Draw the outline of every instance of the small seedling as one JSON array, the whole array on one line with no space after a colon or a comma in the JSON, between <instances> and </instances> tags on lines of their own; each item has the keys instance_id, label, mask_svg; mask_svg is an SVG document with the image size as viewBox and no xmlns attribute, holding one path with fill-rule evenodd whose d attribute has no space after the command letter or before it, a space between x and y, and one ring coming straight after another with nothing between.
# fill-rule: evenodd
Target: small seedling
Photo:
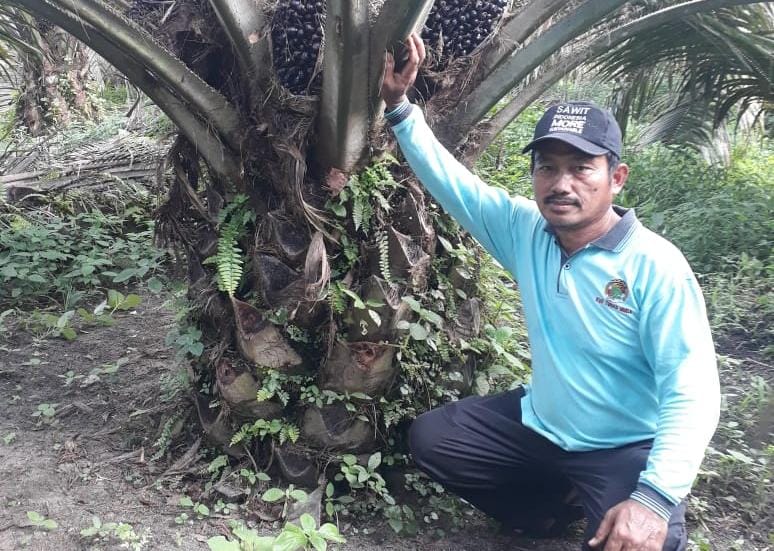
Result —
<instances>
[{"instance_id":1,"label":"small seedling","mask_svg":"<svg viewBox=\"0 0 774 551\"><path fill-rule=\"evenodd\" d=\"M100 381L102 375L111 375L117 373L120 367L128 362L128 358L121 358L113 364L107 363L103 364L99 367L93 368L81 383L79 387L84 388Z\"/></svg>"},{"instance_id":2,"label":"small seedling","mask_svg":"<svg viewBox=\"0 0 774 551\"><path fill-rule=\"evenodd\" d=\"M53 423L56 412L57 403L43 403L38 405L36 411L32 412L32 417L38 417L38 425L45 423L49 424Z\"/></svg>"},{"instance_id":3,"label":"small seedling","mask_svg":"<svg viewBox=\"0 0 774 551\"><path fill-rule=\"evenodd\" d=\"M207 543L211 551L242 551L246 550L259 551L285 550L290 551L313 549L320 551L326 551L328 542L345 543L344 539L335 525L328 523L324 524L318 528L314 518L308 514L302 514L299 520L300 524L287 523L277 537L267 536L260 536L253 530L246 528L242 523L234 521L230 523L231 530L236 540L229 540L223 536L216 536L209 539Z\"/></svg>"},{"instance_id":4,"label":"small seedling","mask_svg":"<svg viewBox=\"0 0 774 551\"><path fill-rule=\"evenodd\" d=\"M59 375L57 376L64 379L64 386L70 386L74 381L78 379L82 379L84 377L81 375L77 375L73 370L69 370L63 375Z\"/></svg>"},{"instance_id":5,"label":"small seedling","mask_svg":"<svg viewBox=\"0 0 774 551\"><path fill-rule=\"evenodd\" d=\"M327 542L344 543L345 541L338 529L334 524L326 523L318 528L314 518L310 515L305 513L299 518L300 526L293 523L287 523L277 538L274 543L275 549L308 549L312 546L315 550L324 551L327 549Z\"/></svg>"},{"instance_id":6,"label":"small seedling","mask_svg":"<svg viewBox=\"0 0 774 551\"><path fill-rule=\"evenodd\" d=\"M31 526L49 531L56 529L58 525L53 519L49 519L37 512L33 511L27 511L27 517Z\"/></svg>"},{"instance_id":7,"label":"small seedling","mask_svg":"<svg viewBox=\"0 0 774 551\"><path fill-rule=\"evenodd\" d=\"M122 543L121 547L131 548L136 551L140 551L145 544L145 537L141 538L135 531L132 525L121 522L117 523L113 522L102 523L99 517L93 515L92 520L92 526L81 530L80 535L85 538L90 539L107 541L114 538Z\"/></svg>"},{"instance_id":8,"label":"small seedling","mask_svg":"<svg viewBox=\"0 0 774 551\"><path fill-rule=\"evenodd\" d=\"M272 479L265 473L261 472L256 473L250 469L241 469L239 472L239 476L243 478L247 481L250 486L255 485L257 481L267 482Z\"/></svg>"},{"instance_id":9,"label":"small seedling","mask_svg":"<svg viewBox=\"0 0 774 551\"><path fill-rule=\"evenodd\" d=\"M205 505L199 502L193 502L190 497L186 496L181 497L179 502L180 506L189 507L196 515L198 519L202 519L209 516L210 514L209 508Z\"/></svg>"},{"instance_id":10,"label":"small seedling","mask_svg":"<svg viewBox=\"0 0 774 551\"><path fill-rule=\"evenodd\" d=\"M260 497L264 502L273 503L283 500L282 518L286 517L288 508L292 502L297 502L302 503L307 501L308 497L307 492L295 488L293 484L290 484L285 490L276 487L270 488Z\"/></svg>"}]
</instances>

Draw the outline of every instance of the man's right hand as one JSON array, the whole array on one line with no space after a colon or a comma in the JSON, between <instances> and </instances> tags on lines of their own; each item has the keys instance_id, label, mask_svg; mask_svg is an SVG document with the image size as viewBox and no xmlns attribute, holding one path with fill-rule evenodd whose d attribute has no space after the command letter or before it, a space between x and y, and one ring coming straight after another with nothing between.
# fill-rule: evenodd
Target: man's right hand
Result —
<instances>
[{"instance_id":1,"label":"man's right hand","mask_svg":"<svg viewBox=\"0 0 774 551\"><path fill-rule=\"evenodd\" d=\"M406 39L405 44L408 59L398 72L395 68L395 60L392 54L388 52L386 56L384 76L380 94L386 105L388 112L407 99L406 93L414 83L421 65L425 58L425 49L421 37L415 32Z\"/></svg>"}]
</instances>

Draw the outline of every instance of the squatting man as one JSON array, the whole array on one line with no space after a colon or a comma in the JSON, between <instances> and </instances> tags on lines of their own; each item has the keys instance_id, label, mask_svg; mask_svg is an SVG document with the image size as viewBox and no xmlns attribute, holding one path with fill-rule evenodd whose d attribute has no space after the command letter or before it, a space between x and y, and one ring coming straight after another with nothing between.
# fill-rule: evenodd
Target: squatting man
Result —
<instances>
[{"instance_id":1,"label":"squatting man","mask_svg":"<svg viewBox=\"0 0 774 551\"><path fill-rule=\"evenodd\" d=\"M686 548L685 501L718 421L720 397L715 355L701 290L684 256L669 242L642 226L633 211L612 204L628 178L628 166L620 161L622 140L620 128L609 112L589 102L569 102L550 107L536 125L533 140L523 149L532 155L533 200L509 196L505 191L485 185L441 146L426 123L421 109L406 98L426 54L422 40L414 33L406 42L408 61L399 70L388 53L381 95L386 104L386 117L410 166L429 193L515 277L520 289L531 344L533 373L529 385L494 396L466 398L427 412L415 420L408 436L413 459L425 473L509 528L540 537L558 534L573 520L587 518L583 549L670 551Z\"/></svg>"}]
</instances>

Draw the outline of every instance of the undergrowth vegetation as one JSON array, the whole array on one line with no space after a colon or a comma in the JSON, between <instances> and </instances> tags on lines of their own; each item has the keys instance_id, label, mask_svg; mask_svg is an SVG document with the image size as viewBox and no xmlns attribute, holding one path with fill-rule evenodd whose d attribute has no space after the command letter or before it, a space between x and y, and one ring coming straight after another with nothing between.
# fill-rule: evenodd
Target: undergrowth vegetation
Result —
<instances>
[{"instance_id":1,"label":"undergrowth vegetation","mask_svg":"<svg viewBox=\"0 0 774 551\"><path fill-rule=\"evenodd\" d=\"M109 214L95 210L76 214L58 213L48 209L0 213L0 306L56 305L67 310L78 304L91 293L112 286L144 281L159 273L165 252L152 247L152 225L141 217L148 212L135 210L127 219L127 213Z\"/></svg>"}]
</instances>

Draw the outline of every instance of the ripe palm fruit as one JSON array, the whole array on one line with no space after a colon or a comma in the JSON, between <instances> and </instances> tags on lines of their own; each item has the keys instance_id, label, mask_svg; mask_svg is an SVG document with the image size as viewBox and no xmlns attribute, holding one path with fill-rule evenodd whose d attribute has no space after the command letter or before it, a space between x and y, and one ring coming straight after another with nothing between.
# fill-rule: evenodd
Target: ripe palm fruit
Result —
<instances>
[{"instance_id":1,"label":"ripe palm fruit","mask_svg":"<svg viewBox=\"0 0 774 551\"><path fill-rule=\"evenodd\" d=\"M422 32L422 37L426 42L431 50L437 53L437 68L441 68L447 65L452 59L468 55L491 34L497 22L501 19L509 0L437 0L434 5L429 15Z\"/></svg>"},{"instance_id":2,"label":"ripe palm fruit","mask_svg":"<svg viewBox=\"0 0 774 551\"><path fill-rule=\"evenodd\" d=\"M273 17L271 30L273 61L275 72L280 83L291 92L295 94L305 94L309 88L314 74L314 70L321 48L325 15L325 3L320 0L285 0L278 4Z\"/></svg>"}]
</instances>

